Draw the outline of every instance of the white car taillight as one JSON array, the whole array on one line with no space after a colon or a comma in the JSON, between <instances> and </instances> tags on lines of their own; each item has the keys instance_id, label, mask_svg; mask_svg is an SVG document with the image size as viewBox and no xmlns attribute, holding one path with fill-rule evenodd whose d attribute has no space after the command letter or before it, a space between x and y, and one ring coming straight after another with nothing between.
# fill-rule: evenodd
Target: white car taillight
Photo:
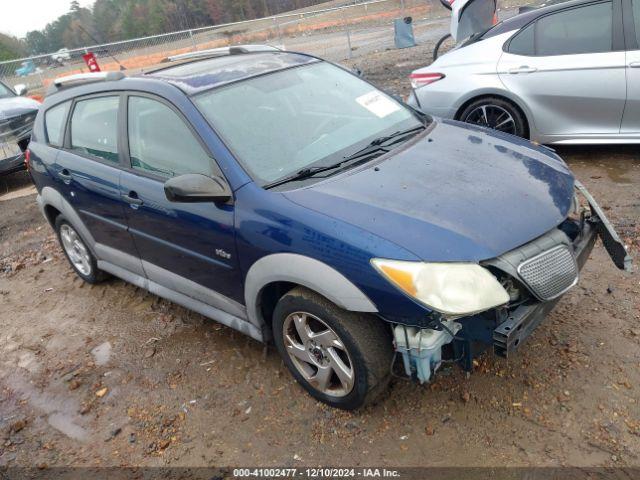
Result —
<instances>
[{"instance_id":1,"label":"white car taillight","mask_svg":"<svg viewBox=\"0 0 640 480\"><path fill-rule=\"evenodd\" d=\"M440 73L412 73L409 78L410 78L411 84L414 89L433 83L445 77L445 75Z\"/></svg>"}]
</instances>

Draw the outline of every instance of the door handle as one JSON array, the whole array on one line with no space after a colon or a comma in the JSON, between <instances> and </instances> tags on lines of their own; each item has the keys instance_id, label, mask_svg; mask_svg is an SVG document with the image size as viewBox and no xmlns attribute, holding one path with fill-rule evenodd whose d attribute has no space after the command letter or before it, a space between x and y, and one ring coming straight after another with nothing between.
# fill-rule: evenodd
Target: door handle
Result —
<instances>
[{"instance_id":1,"label":"door handle","mask_svg":"<svg viewBox=\"0 0 640 480\"><path fill-rule=\"evenodd\" d=\"M136 209L144 203L143 200L140 199L135 191L132 191L127 194L122 194L122 199L127 203L133 208Z\"/></svg>"},{"instance_id":2,"label":"door handle","mask_svg":"<svg viewBox=\"0 0 640 480\"><path fill-rule=\"evenodd\" d=\"M62 179L64 183L68 185L71 181L72 180L72 176L68 170L67 169L63 169L58 173L58 177Z\"/></svg>"},{"instance_id":3,"label":"door handle","mask_svg":"<svg viewBox=\"0 0 640 480\"><path fill-rule=\"evenodd\" d=\"M533 67L525 66L521 66L519 67L510 69L507 71L511 74L529 73L533 73L537 71L537 68Z\"/></svg>"},{"instance_id":4,"label":"door handle","mask_svg":"<svg viewBox=\"0 0 640 480\"><path fill-rule=\"evenodd\" d=\"M629 65L630 68L640 68L640 62L631 62Z\"/></svg>"}]
</instances>

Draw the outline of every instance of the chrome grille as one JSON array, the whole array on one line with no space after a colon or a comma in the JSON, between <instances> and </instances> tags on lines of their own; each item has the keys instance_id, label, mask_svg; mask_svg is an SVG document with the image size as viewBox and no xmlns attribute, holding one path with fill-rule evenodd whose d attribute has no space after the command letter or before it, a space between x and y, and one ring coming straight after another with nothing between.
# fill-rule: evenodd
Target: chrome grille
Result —
<instances>
[{"instance_id":1,"label":"chrome grille","mask_svg":"<svg viewBox=\"0 0 640 480\"><path fill-rule=\"evenodd\" d=\"M521 279L529 288L534 295L542 300L550 300L559 296L577 283L578 277L578 267L573 254L566 245L560 245L542 253L521 263L518 268L518 273Z\"/></svg>"}]
</instances>

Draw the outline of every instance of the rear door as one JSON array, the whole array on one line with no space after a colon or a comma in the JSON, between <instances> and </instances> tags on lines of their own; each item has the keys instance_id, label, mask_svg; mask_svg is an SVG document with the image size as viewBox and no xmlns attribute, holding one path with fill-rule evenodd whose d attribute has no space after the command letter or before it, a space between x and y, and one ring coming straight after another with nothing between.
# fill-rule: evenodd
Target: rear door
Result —
<instances>
[{"instance_id":1,"label":"rear door","mask_svg":"<svg viewBox=\"0 0 640 480\"><path fill-rule=\"evenodd\" d=\"M77 98L73 103L67 124L63 150L59 152L56 162L55 176L65 197L78 213L96 241L96 252L100 258L120 266L140 275L144 274L133 240L127 229L123 200L120 195L121 158L119 154L119 144L122 140L118 134L118 126L120 107L123 97L118 94L110 93Z\"/></svg>"},{"instance_id":2,"label":"rear door","mask_svg":"<svg viewBox=\"0 0 640 480\"><path fill-rule=\"evenodd\" d=\"M624 0L624 21L627 50L626 55L627 89L627 100L621 128L621 133L640 133L640 0Z\"/></svg>"},{"instance_id":3,"label":"rear door","mask_svg":"<svg viewBox=\"0 0 640 480\"><path fill-rule=\"evenodd\" d=\"M177 203L168 201L164 191L164 182L169 178L188 173L223 176L221 172L202 141L183 116L173 105L157 97L132 93L127 100L126 124L128 167L121 178L121 193L130 204L125 208L129 227L141 256L147 277L154 282L235 315L242 315L243 294L236 256L233 203L219 204L209 203Z\"/></svg>"},{"instance_id":4,"label":"rear door","mask_svg":"<svg viewBox=\"0 0 640 480\"><path fill-rule=\"evenodd\" d=\"M532 115L536 130L547 135L618 134L626 99L625 59L620 0L613 0L589 4L557 11L541 17L524 28L505 45L505 51L498 64L499 75L506 87L525 101Z\"/></svg>"}]
</instances>

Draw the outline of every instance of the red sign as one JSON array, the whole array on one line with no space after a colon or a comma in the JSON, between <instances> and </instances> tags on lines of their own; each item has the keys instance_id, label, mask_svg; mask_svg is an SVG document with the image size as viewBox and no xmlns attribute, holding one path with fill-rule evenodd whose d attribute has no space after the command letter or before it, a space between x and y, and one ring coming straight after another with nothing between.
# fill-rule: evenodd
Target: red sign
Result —
<instances>
[{"instance_id":1,"label":"red sign","mask_svg":"<svg viewBox=\"0 0 640 480\"><path fill-rule=\"evenodd\" d=\"M92 52L88 52L82 56L90 71L91 72L100 72L101 70L95 56Z\"/></svg>"}]
</instances>

